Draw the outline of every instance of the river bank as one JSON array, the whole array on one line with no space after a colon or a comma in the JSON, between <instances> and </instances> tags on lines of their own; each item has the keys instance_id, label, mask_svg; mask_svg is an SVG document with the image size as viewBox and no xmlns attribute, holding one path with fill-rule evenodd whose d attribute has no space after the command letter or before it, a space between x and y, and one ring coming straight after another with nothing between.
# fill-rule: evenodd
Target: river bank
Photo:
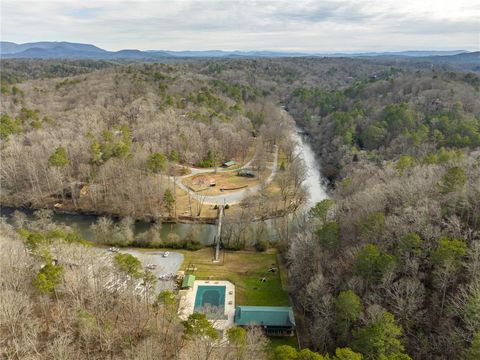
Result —
<instances>
[{"instance_id":1,"label":"river bank","mask_svg":"<svg viewBox=\"0 0 480 360\"><path fill-rule=\"evenodd\" d=\"M3 216L3 209L9 209L31 212L44 209L49 210L58 215L83 216L89 216L97 218L103 217L107 217L115 220L119 220L127 216L107 211L96 211L75 207L71 204L64 202L62 207L57 207L53 204L46 204L42 206L16 204L4 199L0 199L0 216ZM128 216L136 222L140 222L152 224L201 224L216 225L217 221L217 216L197 216L181 215L174 217L168 217L164 216L160 217L150 216L141 216L143 217ZM258 222L271 220L281 218L290 214L279 210L262 217L253 217L250 222ZM235 205L229 206L230 217L235 217ZM216 211L216 205L211 205ZM8 210L9 214L12 211Z\"/></svg>"},{"instance_id":2,"label":"river bank","mask_svg":"<svg viewBox=\"0 0 480 360\"><path fill-rule=\"evenodd\" d=\"M176 217L160 217L148 216L139 217L131 216L135 220L133 233L137 236L147 231L153 225L160 227L161 237L165 239L172 233L176 234L182 239L193 233L205 245L213 244L216 227L216 214L215 205L206 205L214 216L195 217L188 215L180 215ZM34 211L43 208L54 210L54 221L76 228L83 237L88 240L93 240L94 236L90 228L93 224L97 222L99 217L105 216L118 221L126 216L122 214L118 214L105 211L96 211L75 207L64 201L62 208L55 207L53 199L47 206L17 206L4 197L0 201L0 211L2 216L11 217L14 211L19 210L32 217ZM307 169L307 175L304 184L308 192L308 198L300 210L306 210L327 197L327 181L322 178L319 164L311 147L307 136L303 135L300 129L296 128L292 133L292 138L297 144L296 154L303 159ZM250 218L251 228L256 229L266 228L267 233L266 238L270 241L275 241L279 237L278 228L282 228L286 214L278 212L259 218ZM235 212L238 205L229 207L228 217L234 219L241 214ZM288 221L295 222L295 214L288 216ZM292 225L290 229L296 227Z\"/></svg>"},{"instance_id":3,"label":"river bank","mask_svg":"<svg viewBox=\"0 0 480 360\"><path fill-rule=\"evenodd\" d=\"M25 210L32 211L44 209L52 210L55 214L72 215L103 217L107 217L118 220L125 217L125 215L120 214L108 211L83 209L67 202L63 202L61 207L56 207L54 203L47 203L42 206L36 206L32 204L25 205L23 204L17 204L14 202L9 201L3 197L0 201L0 208L12 208L20 210ZM146 215L141 217L129 216L135 221L150 223L181 224L216 224L216 217L204 217L200 216L198 217L182 215L175 217L156 217L152 215L150 216Z\"/></svg>"},{"instance_id":4,"label":"river bank","mask_svg":"<svg viewBox=\"0 0 480 360\"><path fill-rule=\"evenodd\" d=\"M145 212L143 208L130 211L124 208L117 208L101 202L93 202L88 195L89 184L84 184L74 198L72 190L65 195L59 194L41 197L36 203L23 204L14 195L10 196L3 194L0 198L0 205L13 208L25 208L33 210L48 209L58 214L104 216L114 219L129 217L136 221L152 223L214 224L217 219L217 208L221 205L231 209L232 216L241 215L236 213L241 212L239 205L246 197L266 188L270 189L273 197L275 191L269 188L278 170L278 149L276 145L264 172L256 177L253 184L249 178L238 176L237 170L248 168L255 159L255 156L236 170L211 168L201 169L188 168L189 175L175 177L167 175L166 179L169 183L168 188L173 195L174 201L171 210L164 207L158 207L151 209L154 213ZM221 175L243 185L236 188L219 188L209 186L206 192L198 192L185 185L182 181L207 173L211 177ZM272 208L268 212L256 215L252 221L258 221L285 216L288 212ZM161 178L163 174L156 177Z\"/></svg>"}]
</instances>

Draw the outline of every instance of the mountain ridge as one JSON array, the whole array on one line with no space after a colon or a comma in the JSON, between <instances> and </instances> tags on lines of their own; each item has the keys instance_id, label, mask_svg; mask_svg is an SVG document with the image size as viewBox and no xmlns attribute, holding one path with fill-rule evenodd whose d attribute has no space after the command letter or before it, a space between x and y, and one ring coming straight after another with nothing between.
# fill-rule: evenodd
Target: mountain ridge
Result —
<instances>
[{"instance_id":1,"label":"mountain ridge","mask_svg":"<svg viewBox=\"0 0 480 360\"><path fill-rule=\"evenodd\" d=\"M454 50L442 51L434 50L430 51L426 50L413 50L389 52L349 52L345 53L341 52L318 52L314 53L304 52L273 51L263 50L244 51L236 50L232 51L218 50L202 50L198 51L190 50L181 51L159 50L150 50L144 51L136 49L124 49L117 51L109 51L98 47L92 44L75 43L62 41L54 42L36 42L20 44L6 41L0 41L0 54L2 58L38 58L42 59L59 58L113 59L120 59L124 58L133 59L151 59L168 57L179 58L228 58L237 57L241 58L246 57L382 57L389 56L415 58L426 57L455 56L454 55L469 53L471 52L464 50Z\"/></svg>"}]
</instances>

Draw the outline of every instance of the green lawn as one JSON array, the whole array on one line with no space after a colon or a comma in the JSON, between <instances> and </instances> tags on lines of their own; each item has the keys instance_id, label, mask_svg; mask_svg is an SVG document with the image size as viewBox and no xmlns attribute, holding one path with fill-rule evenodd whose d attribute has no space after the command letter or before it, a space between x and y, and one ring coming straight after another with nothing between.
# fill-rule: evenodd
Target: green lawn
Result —
<instances>
[{"instance_id":1,"label":"green lawn","mask_svg":"<svg viewBox=\"0 0 480 360\"><path fill-rule=\"evenodd\" d=\"M205 248L198 251L192 251L180 249L169 250L184 254L184 260L180 269L185 270L191 262L198 268L193 274L199 279L227 280L235 284L236 298L236 305L279 306L289 306L289 298L285 290L287 278L285 269L278 264L276 251L272 249L268 252L263 253L244 251L221 252L220 263L213 263L213 249ZM289 345L297 349L297 337L269 337L269 347L273 349L281 345ZM267 271L273 266L280 270L272 274ZM268 280L263 283L259 281L263 276Z\"/></svg>"},{"instance_id":2,"label":"green lawn","mask_svg":"<svg viewBox=\"0 0 480 360\"><path fill-rule=\"evenodd\" d=\"M272 251L267 253L249 252L244 251L230 252L221 252L221 260L218 264L212 262L213 253L211 248L206 248L195 252L189 251L181 251L184 255L184 262L181 267L184 271L190 263L194 263L198 270L194 274L197 278L202 279L228 280L235 285L236 297L236 305L267 305L276 306L289 305L288 295L284 289L279 271L274 273L268 272L268 269L273 266L278 268L276 252ZM264 277L266 278L266 283L259 280Z\"/></svg>"}]
</instances>

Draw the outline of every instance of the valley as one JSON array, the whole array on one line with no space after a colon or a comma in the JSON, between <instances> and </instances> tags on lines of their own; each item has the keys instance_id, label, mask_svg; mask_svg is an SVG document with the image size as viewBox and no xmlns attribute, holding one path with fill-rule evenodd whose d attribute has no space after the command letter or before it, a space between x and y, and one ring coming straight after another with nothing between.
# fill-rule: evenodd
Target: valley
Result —
<instances>
[{"instance_id":1,"label":"valley","mask_svg":"<svg viewBox=\"0 0 480 360\"><path fill-rule=\"evenodd\" d=\"M236 346L244 348L243 358L299 359L302 353L310 359L473 359L479 337L480 125L480 77L467 66L414 59L360 58L267 58L217 59L202 58L163 62L132 60L62 60L2 59L0 202L2 206L0 267L5 310L20 302L31 322L23 321L21 337L0 326L7 341L0 344L14 354L54 353L44 338L62 342L71 359L87 348L93 358L130 358L133 351L179 359L200 354L200 359L228 357ZM243 328L236 311L282 311L292 315L279 328ZM166 291L158 292L159 267L165 254L175 259L176 283ZM202 301L211 297L223 312L219 316L230 328L216 328L210 311L194 311L196 304L185 304L187 298ZM220 229L216 224L220 206L225 215ZM242 333L247 342L235 343L234 331ZM191 310L182 318L183 304ZM197 319L205 328L195 328ZM66 337L55 334L61 328Z\"/></svg>"}]
</instances>

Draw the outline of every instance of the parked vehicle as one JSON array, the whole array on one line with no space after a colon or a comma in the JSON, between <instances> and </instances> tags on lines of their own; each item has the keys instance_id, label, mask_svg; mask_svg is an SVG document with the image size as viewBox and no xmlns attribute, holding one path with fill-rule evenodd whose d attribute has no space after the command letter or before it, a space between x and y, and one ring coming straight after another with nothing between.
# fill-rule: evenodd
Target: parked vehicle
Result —
<instances>
[{"instance_id":1,"label":"parked vehicle","mask_svg":"<svg viewBox=\"0 0 480 360\"><path fill-rule=\"evenodd\" d=\"M167 251L163 253L163 257L168 257L170 253Z\"/></svg>"},{"instance_id":2,"label":"parked vehicle","mask_svg":"<svg viewBox=\"0 0 480 360\"><path fill-rule=\"evenodd\" d=\"M246 169L242 169L237 172L237 174L238 176L250 178L255 178L256 176L255 172L251 171L253 170Z\"/></svg>"},{"instance_id":3,"label":"parked vehicle","mask_svg":"<svg viewBox=\"0 0 480 360\"><path fill-rule=\"evenodd\" d=\"M157 279L166 281L173 280L175 278L175 274L171 273L167 274L164 274L157 277L159 278Z\"/></svg>"}]
</instances>

